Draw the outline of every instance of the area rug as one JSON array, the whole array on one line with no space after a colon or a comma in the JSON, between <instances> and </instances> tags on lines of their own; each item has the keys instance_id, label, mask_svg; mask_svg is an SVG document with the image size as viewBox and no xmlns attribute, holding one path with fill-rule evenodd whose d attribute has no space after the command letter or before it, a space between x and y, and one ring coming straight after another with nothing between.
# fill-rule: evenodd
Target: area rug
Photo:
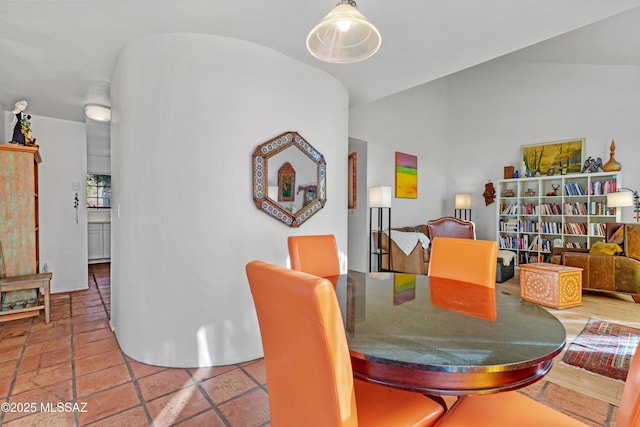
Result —
<instances>
[{"instance_id":1,"label":"area rug","mask_svg":"<svg viewBox=\"0 0 640 427\"><path fill-rule=\"evenodd\" d=\"M569 347L564 356L562 362L602 375L619 380L625 381L633 355L640 340L640 329L630 327L602 320L591 318L575 340Z\"/></svg>"}]
</instances>

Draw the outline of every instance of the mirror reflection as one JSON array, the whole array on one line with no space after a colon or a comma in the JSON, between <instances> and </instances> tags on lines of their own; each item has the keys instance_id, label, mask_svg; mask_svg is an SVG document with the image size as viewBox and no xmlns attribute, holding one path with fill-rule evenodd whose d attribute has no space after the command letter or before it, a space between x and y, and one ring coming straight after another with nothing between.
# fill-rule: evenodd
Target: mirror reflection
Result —
<instances>
[{"instance_id":1,"label":"mirror reflection","mask_svg":"<svg viewBox=\"0 0 640 427\"><path fill-rule=\"evenodd\" d=\"M254 172L254 200L258 208L279 220L292 227L298 227L323 207L326 200L326 164L322 155L297 132L287 132L258 146L253 155Z\"/></svg>"}]
</instances>

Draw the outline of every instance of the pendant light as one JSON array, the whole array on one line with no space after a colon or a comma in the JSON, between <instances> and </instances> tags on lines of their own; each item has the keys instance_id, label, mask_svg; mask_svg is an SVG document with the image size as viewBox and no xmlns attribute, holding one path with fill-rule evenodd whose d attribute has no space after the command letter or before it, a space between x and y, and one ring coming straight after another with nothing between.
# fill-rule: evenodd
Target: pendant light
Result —
<instances>
[{"instance_id":1,"label":"pendant light","mask_svg":"<svg viewBox=\"0 0 640 427\"><path fill-rule=\"evenodd\" d=\"M357 10L355 0L341 0L332 11L323 18L321 22L312 29L307 38L307 48L313 56L323 61L333 63L352 63L361 61L375 54L381 45L381 37L379 31Z\"/></svg>"}]
</instances>

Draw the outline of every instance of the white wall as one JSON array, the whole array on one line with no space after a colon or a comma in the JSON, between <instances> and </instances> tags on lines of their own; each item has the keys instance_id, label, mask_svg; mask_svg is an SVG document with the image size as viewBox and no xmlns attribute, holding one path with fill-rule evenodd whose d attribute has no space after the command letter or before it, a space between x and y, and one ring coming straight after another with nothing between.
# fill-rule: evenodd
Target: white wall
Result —
<instances>
[{"instance_id":1,"label":"white wall","mask_svg":"<svg viewBox=\"0 0 640 427\"><path fill-rule=\"evenodd\" d=\"M448 135L449 147L446 174L448 193L473 191L473 218L476 223L478 238L496 239L496 204L486 207L481 196L486 180L496 181L503 178L503 166L519 164L520 146L581 137L586 137L586 156L599 157L605 162L609 159L609 146L613 138L616 142L616 159L622 164L623 184L635 190L640 188L640 171L636 163L640 156L640 120L640 67L567 64L528 63L509 61L507 57L449 76L448 121ZM633 222L631 208L624 208L622 218L626 222Z\"/></svg>"},{"instance_id":2,"label":"white wall","mask_svg":"<svg viewBox=\"0 0 640 427\"><path fill-rule=\"evenodd\" d=\"M447 142L447 79L441 79L432 83L385 98L381 100L351 109L349 116L349 136L367 141L367 167L365 188L373 186L390 186L395 196L395 151L418 156L418 199L392 198L391 223L392 227L425 224L428 219L453 214L452 206L448 211L444 200L450 197L447 188L448 147ZM368 259L352 260L353 265L367 265ZM369 221L367 208L366 228Z\"/></svg>"},{"instance_id":3,"label":"white wall","mask_svg":"<svg viewBox=\"0 0 640 427\"><path fill-rule=\"evenodd\" d=\"M238 40L197 34L173 34L146 38L129 45L120 56L111 82L113 207L112 212L112 322L121 347L129 356L146 363L178 367L221 365L249 360L262 356L258 325L244 269L248 260L257 259L285 266L287 262L287 235L335 233L340 252L347 252L347 132L348 96L344 86L329 75L263 47ZM252 199L252 153L259 144L287 131L299 131L327 160L327 201L325 207L298 229L288 227L257 209Z\"/></svg>"},{"instance_id":4,"label":"white wall","mask_svg":"<svg viewBox=\"0 0 640 427\"><path fill-rule=\"evenodd\" d=\"M349 261L348 269L363 272L368 271L369 243L368 239L370 235L368 220L369 209L367 203L368 192L367 185L367 142L353 138L349 138L349 153L355 152L357 161L356 168L356 209L348 209L348 249Z\"/></svg>"},{"instance_id":5,"label":"white wall","mask_svg":"<svg viewBox=\"0 0 640 427\"><path fill-rule=\"evenodd\" d=\"M5 114L2 118L3 118L0 122L0 145L1 143L5 143L9 140L8 139L5 132L6 123L5 123L7 120L6 113ZM4 108L2 104L0 104L0 111L4 111Z\"/></svg>"},{"instance_id":6,"label":"white wall","mask_svg":"<svg viewBox=\"0 0 640 427\"><path fill-rule=\"evenodd\" d=\"M86 118L87 138L87 171L91 174L100 174L109 175L111 172L110 157L110 143L111 139L110 130L110 122L100 122Z\"/></svg>"},{"instance_id":7,"label":"white wall","mask_svg":"<svg viewBox=\"0 0 640 427\"><path fill-rule=\"evenodd\" d=\"M503 166L519 164L521 146L573 138L586 137L586 156L599 157L605 162L609 159L609 146L612 139L616 141L616 158L622 165L624 187L640 190L640 171L636 164L640 154L640 146L637 142L640 131L640 67L569 64L527 63L511 61L506 57L477 66L450 76L350 111L350 136L368 140L368 185L393 185L393 150L419 155L419 196L417 200L393 199L392 226L414 225L439 216L452 214L454 193L472 193L472 218L476 224L478 239L496 239L496 204L486 206L482 195L485 183L503 179ZM632 208L625 208L622 217L623 222L634 222Z\"/></svg>"},{"instance_id":8,"label":"white wall","mask_svg":"<svg viewBox=\"0 0 640 427\"><path fill-rule=\"evenodd\" d=\"M42 158L39 168L39 207L40 269L44 272L44 264L53 274L50 291L54 293L88 288L86 193L86 131L83 123L54 119L32 115L31 122L32 136L36 138ZM11 123L14 114L5 111L5 122ZM76 210L74 206L74 198L77 191L79 199L76 223ZM5 138L10 138L14 128L8 126ZM78 189L74 190L74 183Z\"/></svg>"}]
</instances>

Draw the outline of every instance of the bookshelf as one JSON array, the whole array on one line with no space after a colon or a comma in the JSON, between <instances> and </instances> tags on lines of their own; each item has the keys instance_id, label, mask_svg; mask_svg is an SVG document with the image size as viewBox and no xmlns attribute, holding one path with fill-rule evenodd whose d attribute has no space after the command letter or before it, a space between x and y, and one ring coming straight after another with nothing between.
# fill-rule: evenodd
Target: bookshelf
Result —
<instances>
[{"instance_id":1,"label":"bookshelf","mask_svg":"<svg viewBox=\"0 0 640 427\"><path fill-rule=\"evenodd\" d=\"M549 262L551 248L556 246L588 248L595 242L605 240L605 223L620 221L620 213L606 205L606 194L615 191L622 186L622 174L618 172L596 172L598 173L544 176L539 177L498 180L497 226L497 239L500 249L516 252L516 263Z\"/></svg>"}]
</instances>

